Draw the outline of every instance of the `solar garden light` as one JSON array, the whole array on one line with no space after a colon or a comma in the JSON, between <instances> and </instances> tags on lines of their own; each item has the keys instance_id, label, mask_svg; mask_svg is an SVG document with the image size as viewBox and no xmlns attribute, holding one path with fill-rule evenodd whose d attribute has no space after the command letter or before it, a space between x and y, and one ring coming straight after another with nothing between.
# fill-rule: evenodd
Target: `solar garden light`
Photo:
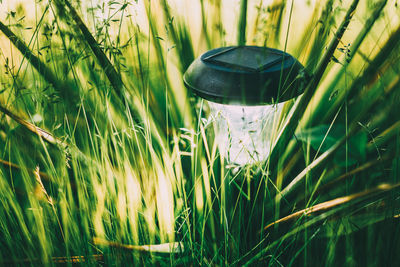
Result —
<instances>
[{"instance_id":1,"label":"solar garden light","mask_svg":"<svg viewBox=\"0 0 400 267\"><path fill-rule=\"evenodd\" d=\"M221 156L225 158L229 164L233 164L241 166L265 160L269 156L274 123L281 114L285 103L301 94L304 88L305 74L303 66L292 56L282 51L266 47L248 46L233 46L219 48L208 51L195 60L184 74L184 82L186 87L207 101L210 108L210 113L214 123L215 137Z\"/></svg>"}]
</instances>

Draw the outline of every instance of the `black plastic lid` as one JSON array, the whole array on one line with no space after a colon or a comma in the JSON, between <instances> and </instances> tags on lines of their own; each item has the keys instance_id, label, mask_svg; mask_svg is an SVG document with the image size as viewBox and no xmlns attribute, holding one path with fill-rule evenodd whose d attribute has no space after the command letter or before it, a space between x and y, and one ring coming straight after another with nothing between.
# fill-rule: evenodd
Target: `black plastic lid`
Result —
<instances>
[{"instance_id":1,"label":"black plastic lid","mask_svg":"<svg viewBox=\"0 0 400 267\"><path fill-rule=\"evenodd\" d=\"M303 92L307 76L302 65L294 58L290 55L282 51L266 47L248 46L234 46L218 48L208 51L194 61L189 67L184 76L184 82L186 86L199 96L207 100L219 103L249 105L257 105L268 104L286 101L299 95Z\"/></svg>"}]
</instances>

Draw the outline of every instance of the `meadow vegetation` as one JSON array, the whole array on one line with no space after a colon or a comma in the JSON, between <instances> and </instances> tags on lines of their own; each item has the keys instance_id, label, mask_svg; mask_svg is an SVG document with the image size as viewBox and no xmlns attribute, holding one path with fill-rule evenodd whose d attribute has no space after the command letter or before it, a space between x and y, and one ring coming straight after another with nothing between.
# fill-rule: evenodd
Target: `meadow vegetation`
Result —
<instances>
[{"instance_id":1,"label":"meadow vegetation","mask_svg":"<svg viewBox=\"0 0 400 267\"><path fill-rule=\"evenodd\" d=\"M0 265L52 265L80 263L84 265L145 266L393 266L400 264L400 109L400 9L396 0L336 0L314 1L256 0L126 1L25 0L15 4L3 0L0 19ZM193 60L208 49L237 44L268 46L286 51L296 57L305 67L311 78L302 96L286 104L284 113L272 138L272 152L266 161L238 168L228 165L219 155L206 102L191 94L183 85L182 75Z\"/></svg>"}]
</instances>

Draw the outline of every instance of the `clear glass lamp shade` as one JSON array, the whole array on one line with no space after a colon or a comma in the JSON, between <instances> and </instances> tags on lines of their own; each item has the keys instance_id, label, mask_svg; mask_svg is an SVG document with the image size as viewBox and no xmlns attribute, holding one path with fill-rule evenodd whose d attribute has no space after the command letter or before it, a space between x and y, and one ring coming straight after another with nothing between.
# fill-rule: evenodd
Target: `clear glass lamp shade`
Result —
<instances>
[{"instance_id":1,"label":"clear glass lamp shade","mask_svg":"<svg viewBox=\"0 0 400 267\"><path fill-rule=\"evenodd\" d=\"M248 164L253 164L265 160L268 156L270 152L272 139L277 123L282 111L285 102L271 105L255 106L250 106L228 105L207 101L211 112L210 117L214 121L215 139L221 156L225 158L229 164L233 164L241 166Z\"/></svg>"}]
</instances>

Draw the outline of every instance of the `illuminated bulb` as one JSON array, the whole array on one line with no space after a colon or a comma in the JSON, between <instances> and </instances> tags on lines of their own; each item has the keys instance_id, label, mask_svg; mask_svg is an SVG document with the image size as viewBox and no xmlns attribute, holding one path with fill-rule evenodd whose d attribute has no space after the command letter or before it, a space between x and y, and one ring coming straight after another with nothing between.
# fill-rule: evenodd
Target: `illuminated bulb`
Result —
<instances>
[{"instance_id":1,"label":"illuminated bulb","mask_svg":"<svg viewBox=\"0 0 400 267\"><path fill-rule=\"evenodd\" d=\"M271 148L272 134L285 102L272 105L256 106L245 106L220 104L208 101L211 112L211 117L214 122L215 136L215 142L217 142L219 151L221 156L226 159L228 163L242 166L246 164L251 164L265 160L268 156Z\"/></svg>"},{"instance_id":2,"label":"illuminated bulb","mask_svg":"<svg viewBox=\"0 0 400 267\"><path fill-rule=\"evenodd\" d=\"M185 86L194 94L208 101L211 112L211 117L214 121L215 137L221 157L225 159L227 163L240 166L264 161L269 155L274 132L285 103L296 98L302 94L309 78L303 66L292 56L284 51L267 47L251 46L232 46L217 48L206 52L194 61L186 71L183 78Z\"/></svg>"}]
</instances>

